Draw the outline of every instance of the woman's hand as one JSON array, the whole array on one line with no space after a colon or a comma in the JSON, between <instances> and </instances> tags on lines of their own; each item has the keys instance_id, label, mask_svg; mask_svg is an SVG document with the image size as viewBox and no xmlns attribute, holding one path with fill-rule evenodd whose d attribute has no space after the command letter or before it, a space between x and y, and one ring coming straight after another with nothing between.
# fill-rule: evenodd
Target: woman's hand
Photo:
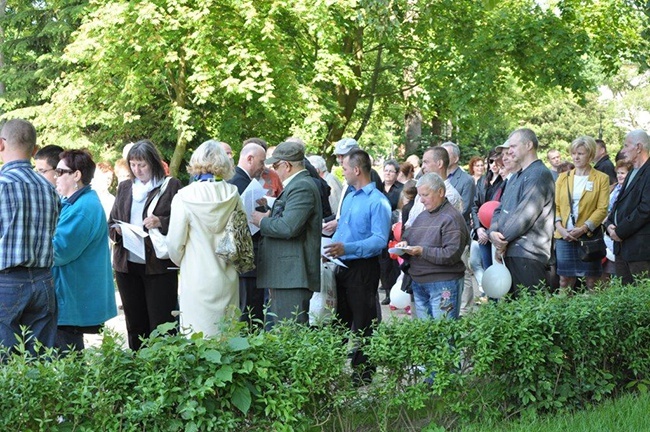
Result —
<instances>
[{"instance_id":1,"label":"woman's hand","mask_svg":"<svg viewBox=\"0 0 650 432\"><path fill-rule=\"evenodd\" d=\"M556 228L558 232L564 240L568 242L572 242L577 240L577 238L572 235L573 230L570 232L565 228L562 225L558 226L556 224Z\"/></svg>"},{"instance_id":2,"label":"woman's hand","mask_svg":"<svg viewBox=\"0 0 650 432\"><path fill-rule=\"evenodd\" d=\"M478 238L478 243L482 245L484 245L488 243L489 239L485 228L481 227L479 227L476 231Z\"/></svg>"},{"instance_id":3,"label":"woman's hand","mask_svg":"<svg viewBox=\"0 0 650 432\"><path fill-rule=\"evenodd\" d=\"M569 230L569 235L577 240L580 237L588 232L588 228L585 226L581 226L583 227L574 227L570 232Z\"/></svg>"},{"instance_id":4,"label":"woman's hand","mask_svg":"<svg viewBox=\"0 0 650 432\"><path fill-rule=\"evenodd\" d=\"M159 218L157 216L153 215L144 219L143 222L144 227L148 229L156 228L160 228L162 225Z\"/></svg>"}]
</instances>

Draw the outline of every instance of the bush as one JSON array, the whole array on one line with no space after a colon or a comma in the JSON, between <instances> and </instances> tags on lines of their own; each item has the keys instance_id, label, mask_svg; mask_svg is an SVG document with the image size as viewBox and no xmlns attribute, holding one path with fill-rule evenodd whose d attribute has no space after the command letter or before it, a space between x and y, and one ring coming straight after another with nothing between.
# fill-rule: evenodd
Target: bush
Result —
<instances>
[{"instance_id":1,"label":"bush","mask_svg":"<svg viewBox=\"0 0 650 432\"><path fill-rule=\"evenodd\" d=\"M34 360L24 348L8 358L0 371L0 425L3 430L174 431L218 430L222 431L367 430L437 430L456 428L479 419L495 420L583 407L631 387L645 389L650 371L650 288L647 283L637 287L616 286L590 295L567 297L537 295L510 302L486 305L473 315L458 321L429 321L405 320L381 323L367 343L366 352L379 369L372 385L361 389L352 389L347 361L347 333L332 325L316 330L294 324L280 325L270 332L247 333L239 323L231 323L218 338L204 339L200 336L164 336L166 327L159 328L137 353L122 349L122 342L115 334L105 333L102 345L58 359L50 350Z\"/></svg>"}]
</instances>

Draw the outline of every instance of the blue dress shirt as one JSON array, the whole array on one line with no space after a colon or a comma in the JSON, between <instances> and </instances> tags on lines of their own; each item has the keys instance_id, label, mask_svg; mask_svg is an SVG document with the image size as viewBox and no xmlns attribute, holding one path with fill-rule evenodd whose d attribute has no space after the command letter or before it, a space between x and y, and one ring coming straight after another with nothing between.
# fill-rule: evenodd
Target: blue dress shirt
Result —
<instances>
[{"instance_id":1,"label":"blue dress shirt","mask_svg":"<svg viewBox=\"0 0 650 432\"><path fill-rule=\"evenodd\" d=\"M345 254L339 259L349 260L374 257L380 255L383 249L387 247L391 223L391 208L390 203L384 194L376 188L373 182L360 189L351 192L346 195L342 204L338 227L333 237L333 242L343 242Z\"/></svg>"}]
</instances>

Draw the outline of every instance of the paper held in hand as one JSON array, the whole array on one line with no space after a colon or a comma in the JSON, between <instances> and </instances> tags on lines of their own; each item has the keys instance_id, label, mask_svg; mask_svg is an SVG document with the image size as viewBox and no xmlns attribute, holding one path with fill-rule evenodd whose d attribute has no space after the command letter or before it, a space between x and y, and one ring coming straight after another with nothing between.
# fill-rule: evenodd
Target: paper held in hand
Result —
<instances>
[{"instance_id":1,"label":"paper held in hand","mask_svg":"<svg viewBox=\"0 0 650 432\"><path fill-rule=\"evenodd\" d=\"M321 255L327 259L328 260L340 266L347 268L347 267L343 262L336 258L333 258L327 255L326 252L325 247L332 243L333 243L332 239L327 237L322 237L321 240Z\"/></svg>"},{"instance_id":2,"label":"paper held in hand","mask_svg":"<svg viewBox=\"0 0 650 432\"><path fill-rule=\"evenodd\" d=\"M248 226L252 235L258 232L259 228L250 222L252 213L259 204L256 202L261 198L265 198L267 201L267 207L272 208L275 198L266 195L267 191L257 179L253 179L241 195L242 203L249 222Z\"/></svg>"},{"instance_id":3,"label":"paper held in hand","mask_svg":"<svg viewBox=\"0 0 650 432\"><path fill-rule=\"evenodd\" d=\"M148 233L144 231L144 229L135 225L121 221L116 221L115 226L121 227L123 247L130 251L143 260L146 260L145 251L144 238L148 237Z\"/></svg>"}]
</instances>

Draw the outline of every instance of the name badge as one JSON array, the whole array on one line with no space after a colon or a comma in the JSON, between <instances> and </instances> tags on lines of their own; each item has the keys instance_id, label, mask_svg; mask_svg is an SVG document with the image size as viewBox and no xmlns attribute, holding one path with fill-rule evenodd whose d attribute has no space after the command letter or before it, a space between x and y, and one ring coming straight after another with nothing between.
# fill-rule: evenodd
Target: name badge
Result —
<instances>
[{"instance_id":1,"label":"name badge","mask_svg":"<svg viewBox=\"0 0 650 432\"><path fill-rule=\"evenodd\" d=\"M594 183L590 181L588 181L585 187L586 191L593 191L594 187Z\"/></svg>"}]
</instances>

